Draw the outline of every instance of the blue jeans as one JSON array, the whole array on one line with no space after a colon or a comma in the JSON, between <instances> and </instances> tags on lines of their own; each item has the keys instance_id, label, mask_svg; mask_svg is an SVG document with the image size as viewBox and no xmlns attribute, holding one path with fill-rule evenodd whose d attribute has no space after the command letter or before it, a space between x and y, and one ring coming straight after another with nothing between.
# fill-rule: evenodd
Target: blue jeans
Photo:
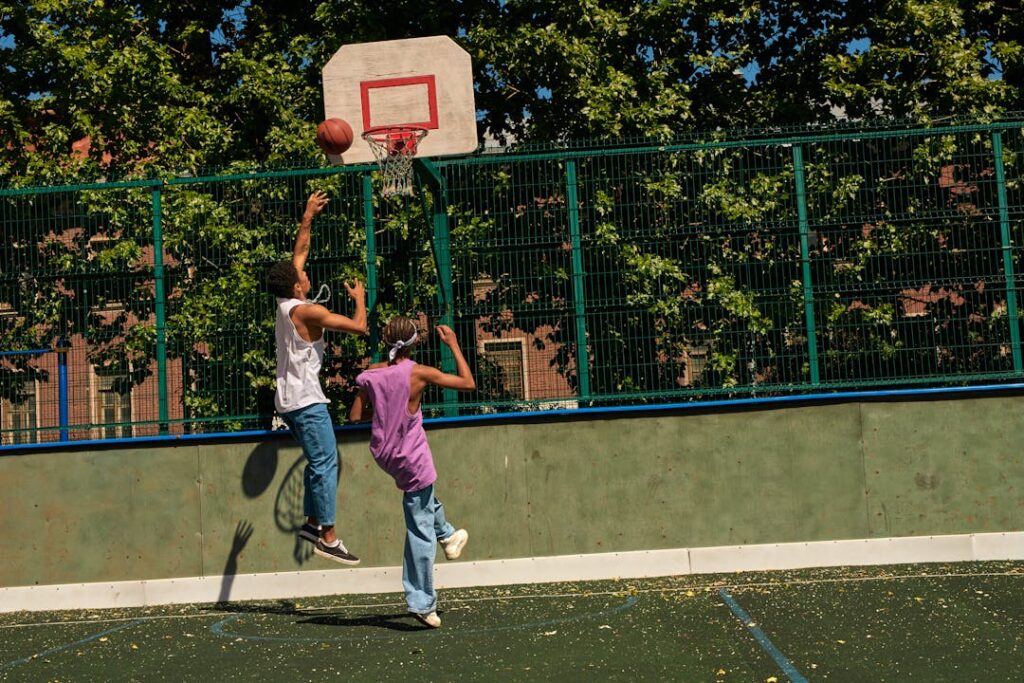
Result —
<instances>
[{"instance_id":1,"label":"blue jeans","mask_svg":"<svg viewBox=\"0 0 1024 683\"><path fill-rule=\"evenodd\" d=\"M304 516L315 517L321 525L330 526L335 524L336 516L339 461L334 430L326 404L316 403L281 415L302 447L307 462L304 472L304 489L303 500Z\"/></svg>"},{"instance_id":2,"label":"blue jeans","mask_svg":"<svg viewBox=\"0 0 1024 683\"><path fill-rule=\"evenodd\" d=\"M455 529L445 518L443 505L434 495L434 486L430 485L418 491L404 494L403 505L407 531L403 567L403 584L409 611L422 614L429 613L436 610L437 596L433 584L433 568L437 542L446 539L454 533Z\"/></svg>"}]
</instances>

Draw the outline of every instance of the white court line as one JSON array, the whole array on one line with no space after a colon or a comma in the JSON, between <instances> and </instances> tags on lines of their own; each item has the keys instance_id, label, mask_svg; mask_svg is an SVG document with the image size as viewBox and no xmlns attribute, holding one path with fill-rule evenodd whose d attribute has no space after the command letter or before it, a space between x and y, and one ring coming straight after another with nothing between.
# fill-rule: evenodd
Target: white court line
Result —
<instances>
[{"instance_id":1,"label":"white court line","mask_svg":"<svg viewBox=\"0 0 1024 683\"><path fill-rule=\"evenodd\" d=\"M687 591L703 591L710 596L715 589L741 590L745 588L763 588L848 583L895 581L911 579L985 578L1004 577L1024 578L1024 570L1003 572L966 573L956 572L878 576L848 577L733 583L719 581L681 586L637 589L628 587L610 591L583 592L453 598L446 598L445 602L454 604L536 599L553 599L603 597L615 597L634 594L671 593ZM198 618L250 613L274 614L257 610L213 610L201 613L160 615L34 622L0 625L0 629L28 628L38 626L72 625L94 623L115 623L127 621L148 621ZM296 609L287 613L298 615L346 609L367 609L379 607L407 607L403 601L394 603L342 604ZM447 589L443 592L460 589Z\"/></svg>"}]
</instances>

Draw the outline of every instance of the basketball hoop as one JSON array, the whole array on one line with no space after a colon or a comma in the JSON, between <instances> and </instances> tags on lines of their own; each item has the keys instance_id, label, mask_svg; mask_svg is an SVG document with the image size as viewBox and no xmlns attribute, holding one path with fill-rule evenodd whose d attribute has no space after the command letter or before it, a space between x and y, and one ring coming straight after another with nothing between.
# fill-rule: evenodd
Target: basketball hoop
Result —
<instances>
[{"instance_id":1,"label":"basketball hoop","mask_svg":"<svg viewBox=\"0 0 1024 683\"><path fill-rule=\"evenodd\" d=\"M419 126L381 126L367 129L361 134L370 146L381 170L383 181L381 192L382 196L404 195L410 197L413 193L412 173L413 159L422 140L427 134L427 129Z\"/></svg>"}]
</instances>

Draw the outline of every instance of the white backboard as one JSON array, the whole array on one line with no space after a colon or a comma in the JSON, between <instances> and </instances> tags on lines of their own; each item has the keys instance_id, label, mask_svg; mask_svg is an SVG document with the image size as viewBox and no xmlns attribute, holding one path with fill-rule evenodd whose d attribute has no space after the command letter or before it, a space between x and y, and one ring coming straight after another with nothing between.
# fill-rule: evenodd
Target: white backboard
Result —
<instances>
[{"instance_id":1,"label":"white backboard","mask_svg":"<svg viewBox=\"0 0 1024 683\"><path fill-rule=\"evenodd\" d=\"M372 151L361 135L367 128L384 126L413 125L426 128L428 133L418 147L417 157L433 157L473 153L478 147L472 68L470 55L448 36L429 37L344 45L327 62L322 72L323 80L325 118L341 118L348 122L354 133L354 143L343 155L328 155L332 162L343 164L370 163L375 161Z\"/></svg>"}]
</instances>

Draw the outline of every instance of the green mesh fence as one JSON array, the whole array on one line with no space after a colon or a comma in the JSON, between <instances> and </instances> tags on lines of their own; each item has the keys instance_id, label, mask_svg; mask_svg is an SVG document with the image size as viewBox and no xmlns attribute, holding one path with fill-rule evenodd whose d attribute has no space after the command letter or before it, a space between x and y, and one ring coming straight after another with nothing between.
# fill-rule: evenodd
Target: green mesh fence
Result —
<instances>
[{"instance_id":1,"label":"green mesh fence","mask_svg":"<svg viewBox=\"0 0 1024 683\"><path fill-rule=\"evenodd\" d=\"M315 290L328 284L333 311L352 313L343 282L358 277L368 285L372 335L367 339L328 334L324 381L339 420L352 399L354 374L381 355L378 327L397 312L419 319L424 336L415 358L451 370L453 361L432 330L437 322L453 325L478 381L476 393L430 390L424 405L430 415L452 415L620 404L645 404L859 388L1009 382L1023 377L1018 308L1024 239L1024 122L924 129L816 131L802 136L743 136L652 146L533 150L420 163L416 198L381 199L372 167L309 169L0 191L0 445L273 428L273 298L262 290L267 266L290 255L297 222L309 192L324 189L332 200L315 224L309 274Z\"/></svg>"}]
</instances>

